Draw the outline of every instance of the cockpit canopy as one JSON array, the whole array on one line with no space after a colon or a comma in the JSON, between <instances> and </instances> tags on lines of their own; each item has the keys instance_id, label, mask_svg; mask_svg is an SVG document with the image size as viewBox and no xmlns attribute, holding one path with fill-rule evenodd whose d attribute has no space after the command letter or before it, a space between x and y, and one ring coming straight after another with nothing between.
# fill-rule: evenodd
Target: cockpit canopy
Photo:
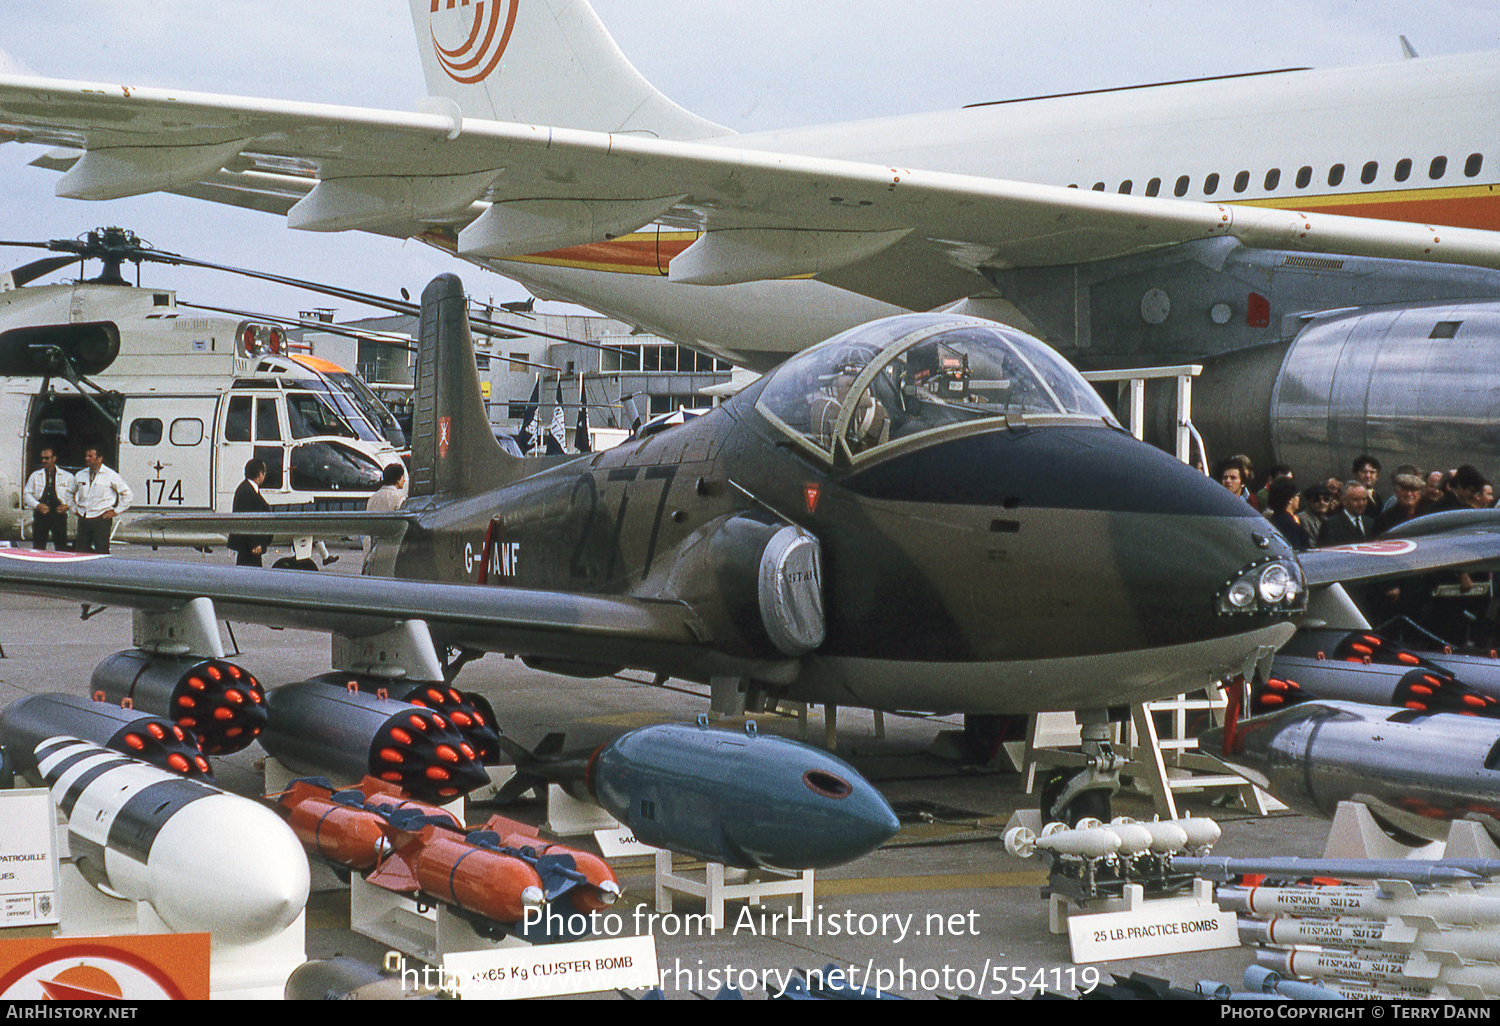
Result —
<instances>
[{"instance_id":1,"label":"cockpit canopy","mask_svg":"<svg viewBox=\"0 0 1500 1026\"><path fill-rule=\"evenodd\" d=\"M952 315L911 313L858 326L793 357L773 372L756 405L760 412L799 441L828 457L862 461L867 454L935 432L966 433L976 424L992 427L995 420L1036 422L1039 418L1083 418L1118 426L1108 407L1075 369L1041 341L995 322Z\"/></svg>"}]
</instances>

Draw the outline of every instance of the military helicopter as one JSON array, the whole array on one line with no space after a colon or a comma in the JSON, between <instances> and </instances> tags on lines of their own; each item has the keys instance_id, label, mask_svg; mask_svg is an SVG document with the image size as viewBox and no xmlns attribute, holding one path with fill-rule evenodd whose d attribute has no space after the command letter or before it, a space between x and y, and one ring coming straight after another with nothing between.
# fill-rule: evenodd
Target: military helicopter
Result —
<instances>
[{"instance_id":1,"label":"military helicopter","mask_svg":"<svg viewBox=\"0 0 1500 1026\"><path fill-rule=\"evenodd\" d=\"M40 246L64 252L13 269L0 279L0 434L20 442L0 451L0 536L21 536L19 491L44 448L55 451L60 466L75 470L83 465L84 449L93 447L124 476L134 493L133 510L228 510L244 464L253 454L270 468L264 490L270 502L285 508L362 508L386 465L401 459L407 442L389 411L355 375L332 362L294 351L285 326L273 319L194 309L169 290L128 285L119 271L125 262L185 263L186 259L152 249L129 231L106 227L77 240L0 243L7 246ZM57 284L29 284L75 261L102 261L103 272L91 280ZM128 517L115 536L130 538Z\"/></svg>"}]
</instances>

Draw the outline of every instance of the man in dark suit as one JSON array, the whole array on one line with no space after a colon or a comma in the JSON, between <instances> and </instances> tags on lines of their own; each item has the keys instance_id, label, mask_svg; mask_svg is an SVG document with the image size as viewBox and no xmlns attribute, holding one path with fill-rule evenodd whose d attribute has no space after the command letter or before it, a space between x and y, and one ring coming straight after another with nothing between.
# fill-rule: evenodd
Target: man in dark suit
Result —
<instances>
[{"instance_id":1,"label":"man in dark suit","mask_svg":"<svg viewBox=\"0 0 1500 1026\"><path fill-rule=\"evenodd\" d=\"M267 476L267 467L263 459L253 458L246 463L244 470L245 480L237 487L232 506L232 512L269 512L271 507L259 491ZM231 534L229 538L229 547L237 553L236 565L263 567L263 557L271 541L271 536Z\"/></svg>"},{"instance_id":2,"label":"man in dark suit","mask_svg":"<svg viewBox=\"0 0 1500 1026\"><path fill-rule=\"evenodd\" d=\"M1374 520L1369 511L1369 490L1359 481L1351 481L1346 483L1342 491L1343 510L1328 516L1319 535L1319 547L1351 544L1371 540L1375 534Z\"/></svg>"}]
</instances>

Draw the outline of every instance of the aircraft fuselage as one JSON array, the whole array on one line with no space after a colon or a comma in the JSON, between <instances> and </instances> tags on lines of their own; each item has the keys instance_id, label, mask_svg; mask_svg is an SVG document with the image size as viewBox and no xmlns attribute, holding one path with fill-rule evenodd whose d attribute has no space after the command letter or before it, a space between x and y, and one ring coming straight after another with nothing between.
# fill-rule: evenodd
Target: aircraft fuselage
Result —
<instances>
[{"instance_id":1,"label":"aircraft fuselage","mask_svg":"<svg viewBox=\"0 0 1500 1026\"><path fill-rule=\"evenodd\" d=\"M691 606L714 659L686 652L681 662L643 667L688 679L727 675L768 682L794 697L887 707L1011 711L1071 707L1097 700L1100 684L1116 680L1121 703L1141 693L1169 694L1236 670L1262 645L1278 645L1293 629L1287 611L1224 615L1215 604L1228 582L1248 567L1292 556L1286 544L1252 508L1197 472L1099 420L978 425L847 466L817 458L762 412L763 381L708 415L455 502L430 501L404 539L395 576L616 595ZM757 543L744 532L795 524L818 540L824 638L810 653L790 655L767 637L756 594Z\"/></svg>"}]
</instances>

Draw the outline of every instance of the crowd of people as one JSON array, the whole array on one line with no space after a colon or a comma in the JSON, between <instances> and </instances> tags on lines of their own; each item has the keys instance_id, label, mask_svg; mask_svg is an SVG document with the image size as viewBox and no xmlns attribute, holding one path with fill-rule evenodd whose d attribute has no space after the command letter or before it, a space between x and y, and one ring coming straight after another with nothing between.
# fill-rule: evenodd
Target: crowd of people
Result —
<instances>
[{"instance_id":1,"label":"crowd of people","mask_svg":"<svg viewBox=\"0 0 1500 1026\"><path fill-rule=\"evenodd\" d=\"M1465 464L1455 468L1426 470L1407 463L1394 469L1387 492L1380 460L1363 454L1352 462L1349 479L1332 477L1304 487L1290 466L1277 465L1258 478L1249 458L1235 455L1218 462L1214 475L1224 487L1263 513L1297 551L1375 540L1412 519L1432 513L1496 507L1494 488L1475 467ZM1350 589L1351 595L1372 624L1392 623L1400 635L1414 624L1453 645L1493 646L1500 634L1500 604L1493 599L1488 575L1449 574L1418 577L1389 584Z\"/></svg>"}]
</instances>

